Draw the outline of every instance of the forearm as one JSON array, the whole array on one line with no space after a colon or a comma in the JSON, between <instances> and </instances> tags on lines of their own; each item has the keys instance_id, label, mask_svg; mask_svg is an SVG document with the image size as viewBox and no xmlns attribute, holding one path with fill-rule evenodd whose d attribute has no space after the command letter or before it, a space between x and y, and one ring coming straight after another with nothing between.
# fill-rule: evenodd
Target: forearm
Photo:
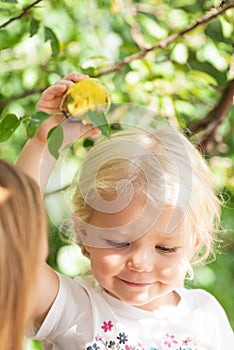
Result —
<instances>
[{"instance_id":1,"label":"forearm","mask_svg":"<svg viewBox=\"0 0 234 350\"><path fill-rule=\"evenodd\" d=\"M28 140L25 145L17 161L16 165L22 169L25 173L33 178L38 184L43 193L47 182L56 160L50 153L48 149L47 144L39 141L37 137L32 137L34 138Z\"/></svg>"},{"instance_id":2,"label":"forearm","mask_svg":"<svg viewBox=\"0 0 234 350\"><path fill-rule=\"evenodd\" d=\"M21 168L24 172L33 178L39 185L42 192L44 193L47 182L56 160L49 152L47 143L47 139L40 137L41 129L33 138L27 141L17 161L17 166ZM65 119L60 125L62 126L63 130L63 143L60 149L60 151L66 146L70 144L81 137L93 136L101 133L91 125L84 125L78 122L71 123ZM52 127L56 126L55 121L50 118L43 126L44 129L46 128L46 133L43 129L43 134L47 134ZM56 119L57 126L59 124Z\"/></svg>"},{"instance_id":3,"label":"forearm","mask_svg":"<svg viewBox=\"0 0 234 350\"><path fill-rule=\"evenodd\" d=\"M49 176L56 160L53 156L49 153L47 143L47 136L50 130L63 122L64 117L60 115L53 115L42 123L42 124L37 132L34 137L33 137L27 141L18 159L16 164L28 175L32 177L38 184L43 192L44 192L45 187Z\"/></svg>"},{"instance_id":4,"label":"forearm","mask_svg":"<svg viewBox=\"0 0 234 350\"><path fill-rule=\"evenodd\" d=\"M56 160L50 153L47 146L47 136L50 130L56 126L61 125L64 133L63 144L60 150L65 146L77 139L86 131L92 127L90 126L84 126L80 123L72 123L72 125L66 120L64 115L60 111L60 106L62 98L67 89L75 83L89 76L79 74L74 72L69 74L44 91L37 105L37 111L42 111L53 115L43 122L35 136L26 143L18 159L17 164L25 173L34 178L39 185L42 191L44 192L48 179ZM97 131L91 131L91 135L97 133Z\"/></svg>"}]
</instances>

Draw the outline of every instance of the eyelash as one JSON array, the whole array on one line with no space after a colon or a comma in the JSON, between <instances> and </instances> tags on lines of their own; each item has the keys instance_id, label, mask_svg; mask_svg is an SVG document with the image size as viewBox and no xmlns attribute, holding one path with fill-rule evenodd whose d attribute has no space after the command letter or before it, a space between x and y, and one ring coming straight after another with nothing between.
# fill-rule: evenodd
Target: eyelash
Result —
<instances>
[{"instance_id":1,"label":"eyelash","mask_svg":"<svg viewBox=\"0 0 234 350\"><path fill-rule=\"evenodd\" d=\"M129 246L129 242L118 242L114 241L106 240L106 243L110 246L116 248L121 248ZM161 246L157 246L159 245L155 246L155 248L163 252L163 253L170 254L175 253L177 250L177 248L172 248Z\"/></svg>"},{"instance_id":2,"label":"eyelash","mask_svg":"<svg viewBox=\"0 0 234 350\"><path fill-rule=\"evenodd\" d=\"M109 246L117 248L120 248L128 246L130 244L127 242L118 242L114 241L106 240L106 242Z\"/></svg>"},{"instance_id":3,"label":"eyelash","mask_svg":"<svg viewBox=\"0 0 234 350\"><path fill-rule=\"evenodd\" d=\"M157 246L159 245L155 246L155 248L163 252L164 253L169 253L167 254L174 253L177 251L177 248L172 248L161 246Z\"/></svg>"}]
</instances>

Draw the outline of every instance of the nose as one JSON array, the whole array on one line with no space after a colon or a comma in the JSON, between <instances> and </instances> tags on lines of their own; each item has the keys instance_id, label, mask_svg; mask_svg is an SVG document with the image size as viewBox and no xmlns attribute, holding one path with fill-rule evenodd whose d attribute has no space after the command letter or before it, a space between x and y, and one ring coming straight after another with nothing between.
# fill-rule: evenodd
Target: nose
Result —
<instances>
[{"instance_id":1,"label":"nose","mask_svg":"<svg viewBox=\"0 0 234 350\"><path fill-rule=\"evenodd\" d=\"M139 272L151 272L153 268L154 264L154 259L153 261L152 253L145 249L135 249L134 251L130 252L127 263L127 266L130 271Z\"/></svg>"}]
</instances>

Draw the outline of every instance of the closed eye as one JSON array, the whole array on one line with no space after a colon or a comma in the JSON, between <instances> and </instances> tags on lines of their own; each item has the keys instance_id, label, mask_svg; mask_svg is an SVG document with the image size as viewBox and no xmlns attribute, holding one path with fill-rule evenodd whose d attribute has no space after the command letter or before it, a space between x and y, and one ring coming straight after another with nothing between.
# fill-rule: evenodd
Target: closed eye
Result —
<instances>
[{"instance_id":1,"label":"closed eye","mask_svg":"<svg viewBox=\"0 0 234 350\"><path fill-rule=\"evenodd\" d=\"M160 246L159 245L155 246L156 249L163 252L164 253L173 253L177 251L177 248L176 247L170 248L171 247Z\"/></svg>"},{"instance_id":2,"label":"closed eye","mask_svg":"<svg viewBox=\"0 0 234 350\"><path fill-rule=\"evenodd\" d=\"M107 240L105 239L106 244L109 246L119 248L129 246L129 242L122 242Z\"/></svg>"}]
</instances>

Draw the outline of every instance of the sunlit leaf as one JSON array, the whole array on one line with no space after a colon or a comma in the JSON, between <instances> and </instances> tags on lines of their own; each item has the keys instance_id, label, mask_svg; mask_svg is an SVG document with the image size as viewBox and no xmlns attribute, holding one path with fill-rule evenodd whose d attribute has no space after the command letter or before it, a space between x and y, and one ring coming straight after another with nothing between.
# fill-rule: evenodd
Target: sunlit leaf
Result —
<instances>
[{"instance_id":1,"label":"sunlit leaf","mask_svg":"<svg viewBox=\"0 0 234 350\"><path fill-rule=\"evenodd\" d=\"M91 121L105 136L109 137L111 133L111 129L106 119L105 114L110 106L110 95L109 91L105 85L96 79L86 78L75 84L70 87L62 100L60 108L63 113L68 117L72 117L80 120L81 119L83 123L88 123Z\"/></svg>"},{"instance_id":2,"label":"sunlit leaf","mask_svg":"<svg viewBox=\"0 0 234 350\"><path fill-rule=\"evenodd\" d=\"M76 83L69 88L63 99L61 103L60 109L66 116L70 115L75 118L79 119L84 118L88 110L96 110L105 112L109 109L110 103L110 93L107 87L103 83L96 79L86 78Z\"/></svg>"}]
</instances>

